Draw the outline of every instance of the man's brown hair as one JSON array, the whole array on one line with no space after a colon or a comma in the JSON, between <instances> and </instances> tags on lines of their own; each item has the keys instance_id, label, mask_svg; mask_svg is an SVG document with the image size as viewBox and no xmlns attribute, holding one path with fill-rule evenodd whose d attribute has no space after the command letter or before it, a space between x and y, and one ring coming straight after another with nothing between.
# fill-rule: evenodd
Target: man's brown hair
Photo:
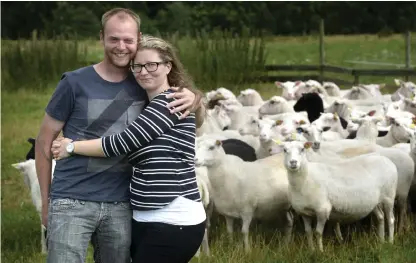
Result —
<instances>
[{"instance_id":1,"label":"man's brown hair","mask_svg":"<svg viewBox=\"0 0 416 263\"><path fill-rule=\"evenodd\" d=\"M141 21L139 15L132 11L132 10L124 8L114 8L110 10L103 14L101 21L101 30L104 35L104 33L105 25L110 18L116 15L117 17L121 19L125 19L129 17L133 19L137 24L138 32L140 32L140 27Z\"/></svg>"}]
</instances>

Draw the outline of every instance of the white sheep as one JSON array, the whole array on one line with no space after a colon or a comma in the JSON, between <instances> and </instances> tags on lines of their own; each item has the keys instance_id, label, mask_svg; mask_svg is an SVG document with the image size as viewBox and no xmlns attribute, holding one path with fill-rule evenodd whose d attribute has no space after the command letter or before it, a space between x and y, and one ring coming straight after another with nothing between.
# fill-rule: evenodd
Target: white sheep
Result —
<instances>
[{"instance_id":1,"label":"white sheep","mask_svg":"<svg viewBox=\"0 0 416 263\"><path fill-rule=\"evenodd\" d=\"M199 127L196 131L196 136L200 136L204 134L208 134L217 132L221 131L225 129L228 129L231 124L231 120L225 110L219 106L216 105L212 110L210 109L208 110L203 123L201 127Z\"/></svg>"},{"instance_id":2,"label":"white sheep","mask_svg":"<svg viewBox=\"0 0 416 263\"><path fill-rule=\"evenodd\" d=\"M306 150L312 144L293 141L291 142L282 142L280 147L283 147L284 155L284 164L287 171L289 183L289 196L292 208L302 216L310 247L314 249L311 224L311 217L316 217L317 221L316 230L318 247L323 252L322 235L325 224L328 220L339 222L351 222L359 220L373 212L378 218L378 235L381 241L384 241L384 216L387 217L388 224L389 242L393 244L394 234L394 220L393 208L397 185L397 171L395 165L386 157L374 155L357 157L337 163L325 163L309 162L306 157ZM350 176L353 174L360 174L359 177Z\"/></svg>"},{"instance_id":3,"label":"white sheep","mask_svg":"<svg viewBox=\"0 0 416 263\"><path fill-rule=\"evenodd\" d=\"M261 116L266 115L274 115L284 113L295 112L293 108L294 103L296 103L296 101L287 101L284 97L278 96L273 96L268 100L263 103L260 107L258 112Z\"/></svg>"},{"instance_id":4,"label":"white sheep","mask_svg":"<svg viewBox=\"0 0 416 263\"><path fill-rule=\"evenodd\" d=\"M281 88L282 89L282 93L281 96L287 100L289 101L292 100L296 100L295 92L296 94L298 87L302 82L301 81L297 81L295 82L289 81L283 82L275 81L274 83L277 88Z\"/></svg>"},{"instance_id":5,"label":"white sheep","mask_svg":"<svg viewBox=\"0 0 416 263\"><path fill-rule=\"evenodd\" d=\"M335 113L322 113L320 117L313 122L312 125L316 125L318 129L324 131L322 134L322 140L327 141L333 141L342 139L346 138L349 134L348 131L343 128L339 116Z\"/></svg>"},{"instance_id":6,"label":"white sheep","mask_svg":"<svg viewBox=\"0 0 416 263\"><path fill-rule=\"evenodd\" d=\"M195 167L196 180L201 197L202 202L206 211L207 216L205 232L201 246L204 252L208 257L210 254L208 239L208 234L210 226L210 220L212 213L213 207L209 193L210 193L210 185L207 168L203 166ZM200 247L194 256L199 257L200 253Z\"/></svg>"},{"instance_id":7,"label":"white sheep","mask_svg":"<svg viewBox=\"0 0 416 263\"><path fill-rule=\"evenodd\" d=\"M378 136L378 132L377 123L383 120L381 119L383 118L366 115L366 116L359 118L353 119L351 120L359 125L359 126L357 130L356 137L357 140L366 140L372 143L376 143Z\"/></svg>"},{"instance_id":8,"label":"white sheep","mask_svg":"<svg viewBox=\"0 0 416 263\"><path fill-rule=\"evenodd\" d=\"M321 154L325 156L331 156L335 154L343 158L349 158L365 154L376 153L389 159L394 163L398 172L398 180L396 193L397 195L398 226L399 232L403 229L405 221L404 222L407 209L407 200L412 183L414 179L415 165L412 158L409 156L408 152L404 152L399 149L382 147L382 146L364 141L358 140L349 140L346 139L342 140L329 142L327 141L321 141L319 144Z\"/></svg>"},{"instance_id":9,"label":"white sheep","mask_svg":"<svg viewBox=\"0 0 416 263\"><path fill-rule=\"evenodd\" d=\"M36 171L35 163L35 159L30 159L25 161L13 164L11 165L20 171L20 172L24 177L24 181L26 185L29 189L31 194L32 202L35 208L39 215L40 220L42 220L42 201L39 183ZM45 237L46 229L41 222L41 253L46 254L47 252L46 242ZM54 159L52 162L52 179L56 163Z\"/></svg>"},{"instance_id":10,"label":"white sheep","mask_svg":"<svg viewBox=\"0 0 416 263\"><path fill-rule=\"evenodd\" d=\"M395 91L396 92L392 94L391 99L392 101L396 101L400 100L402 96L406 98L411 98L415 96L416 89L416 85L412 82L408 81L408 82L403 81L399 79L395 79L394 81L396 85L400 87L400 88Z\"/></svg>"},{"instance_id":11,"label":"white sheep","mask_svg":"<svg viewBox=\"0 0 416 263\"><path fill-rule=\"evenodd\" d=\"M322 86L326 91L329 96L340 97L341 95L340 89L339 86L332 82L324 82L323 81Z\"/></svg>"},{"instance_id":12,"label":"white sheep","mask_svg":"<svg viewBox=\"0 0 416 263\"><path fill-rule=\"evenodd\" d=\"M233 222L234 218L242 218L242 231L244 238L244 244L246 251L250 251L249 234L249 227L253 218L270 219L275 218L280 214L285 213L287 221L286 229L285 233L286 241L290 240L291 231L293 226L293 218L289 210L289 205L287 193L288 185L285 169L282 165L282 158L277 157L260 160L253 162L245 162L237 156L227 155L224 151L219 140L207 139L198 143L196 151L195 163L198 167L202 165L207 167L211 186L211 196L216 210L226 218L227 230L231 235L233 231Z\"/></svg>"},{"instance_id":13,"label":"white sheep","mask_svg":"<svg viewBox=\"0 0 416 263\"><path fill-rule=\"evenodd\" d=\"M263 100L261 96L256 90L252 89L248 89L241 91L237 99L243 106L258 106L263 104Z\"/></svg>"}]
</instances>

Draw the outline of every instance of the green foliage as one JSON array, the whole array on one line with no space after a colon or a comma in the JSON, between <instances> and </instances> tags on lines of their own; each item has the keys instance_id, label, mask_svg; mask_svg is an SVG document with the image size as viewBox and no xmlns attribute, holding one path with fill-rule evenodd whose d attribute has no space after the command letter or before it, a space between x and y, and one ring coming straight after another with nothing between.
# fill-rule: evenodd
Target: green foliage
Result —
<instances>
[{"instance_id":1,"label":"green foliage","mask_svg":"<svg viewBox=\"0 0 416 263\"><path fill-rule=\"evenodd\" d=\"M32 40L2 41L1 56L1 64L2 62L1 73L2 76L1 81L2 89L11 90L16 90L24 88L29 88L36 89L43 88L51 82L57 83L64 72L69 70L73 70L84 65L87 58L88 52L85 45L80 45L78 41L71 41L63 40L58 38L53 40L38 40L35 33Z\"/></svg>"},{"instance_id":2,"label":"green foliage","mask_svg":"<svg viewBox=\"0 0 416 263\"><path fill-rule=\"evenodd\" d=\"M46 32L51 36L59 36L71 39L75 37L84 38L90 38L95 37L95 39L98 39L100 27L100 21L95 15L92 10L82 5L75 5L68 2L58 2L56 8L52 12L52 19L49 21L45 21Z\"/></svg>"},{"instance_id":3,"label":"green foliage","mask_svg":"<svg viewBox=\"0 0 416 263\"><path fill-rule=\"evenodd\" d=\"M158 31L165 33L173 33L178 31L182 34L204 30L208 32L217 29L240 33L246 28L250 28L255 31L266 31L273 35L306 35L317 29L320 18L324 18L326 22L326 34L375 34L388 28L394 33L416 30L416 19L412 19L416 11L416 2L360 2L352 1L348 2L332 1L321 2L313 1L306 2L302 1L233 1L229 2L199 1L174 2L164 1L130 1L118 2L114 1L66 2L43 2L35 3L23 2L2 2L2 38L16 39L20 37L30 38L30 33L35 30L67 35L76 32L78 36L87 37L96 37L98 33L96 28L103 13L115 7L129 8L143 16L143 32L153 34ZM25 24L20 21L30 21Z\"/></svg>"}]
</instances>

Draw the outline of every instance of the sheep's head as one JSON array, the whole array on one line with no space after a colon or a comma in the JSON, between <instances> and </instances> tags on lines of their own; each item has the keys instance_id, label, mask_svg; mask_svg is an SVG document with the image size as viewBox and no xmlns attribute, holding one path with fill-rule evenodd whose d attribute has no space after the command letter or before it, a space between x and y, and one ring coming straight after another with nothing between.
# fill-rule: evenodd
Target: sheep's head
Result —
<instances>
[{"instance_id":1,"label":"sheep's head","mask_svg":"<svg viewBox=\"0 0 416 263\"><path fill-rule=\"evenodd\" d=\"M222 142L219 140L213 138L209 138L209 137L202 140L199 140L196 146L195 161L195 165L198 166L206 166L208 167L216 164L225 154L225 153L222 147Z\"/></svg>"},{"instance_id":2,"label":"sheep's head","mask_svg":"<svg viewBox=\"0 0 416 263\"><path fill-rule=\"evenodd\" d=\"M403 126L403 128L408 135L410 140L410 149L413 154L416 154L416 126L415 124L411 124L410 127Z\"/></svg>"},{"instance_id":3,"label":"sheep's head","mask_svg":"<svg viewBox=\"0 0 416 263\"><path fill-rule=\"evenodd\" d=\"M334 127L335 123L336 125L339 121L339 117L337 113L321 113L321 116L316 120L313 123L319 130L326 131L333 127Z\"/></svg>"},{"instance_id":4,"label":"sheep's head","mask_svg":"<svg viewBox=\"0 0 416 263\"><path fill-rule=\"evenodd\" d=\"M283 97L288 100L295 100L296 98L295 94L300 84L304 82L299 81L295 82L290 81L282 82L277 81L273 84L277 85L275 86L283 89L282 93L282 97Z\"/></svg>"},{"instance_id":5,"label":"sheep's head","mask_svg":"<svg viewBox=\"0 0 416 263\"><path fill-rule=\"evenodd\" d=\"M250 115L247 121L243 127L238 130L241 135L250 135L259 136L260 132L260 121L261 119L256 116Z\"/></svg>"},{"instance_id":6,"label":"sheep's head","mask_svg":"<svg viewBox=\"0 0 416 263\"><path fill-rule=\"evenodd\" d=\"M259 114L262 115L273 115L283 113L285 112L285 109L287 105L287 101L282 97L278 96L274 96L271 98L262 105L259 109Z\"/></svg>"},{"instance_id":7,"label":"sheep's head","mask_svg":"<svg viewBox=\"0 0 416 263\"><path fill-rule=\"evenodd\" d=\"M243 106L254 106L258 101L262 101L260 94L255 90L253 89L248 89L241 91L237 99Z\"/></svg>"},{"instance_id":8,"label":"sheep's head","mask_svg":"<svg viewBox=\"0 0 416 263\"><path fill-rule=\"evenodd\" d=\"M231 124L231 120L225 109L221 107L217 106L215 106L215 107L213 110L213 114L217 121L219 125L222 130L227 130L228 128Z\"/></svg>"},{"instance_id":9,"label":"sheep's head","mask_svg":"<svg viewBox=\"0 0 416 263\"><path fill-rule=\"evenodd\" d=\"M284 164L287 170L295 172L295 171L299 171L302 166L306 160L305 155L307 150L312 147L312 142L302 142L296 141L284 142L276 140L274 145L271 146L271 154L275 154L275 152L281 152L283 149L284 157Z\"/></svg>"},{"instance_id":10,"label":"sheep's head","mask_svg":"<svg viewBox=\"0 0 416 263\"><path fill-rule=\"evenodd\" d=\"M307 124L305 125L303 125L297 128L297 132L303 135L304 138L308 141L312 143L312 149L316 151L319 150L322 139L322 136L323 130L317 127L316 125L312 124L311 125Z\"/></svg>"},{"instance_id":11,"label":"sheep's head","mask_svg":"<svg viewBox=\"0 0 416 263\"><path fill-rule=\"evenodd\" d=\"M390 131L389 131L392 135L393 138L399 142L406 143L410 138L408 132L407 133L406 128L410 129L415 125L413 119L411 118L401 116L391 117L390 115L389 119L391 124Z\"/></svg>"},{"instance_id":12,"label":"sheep's head","mask_svg":"<svg viewBox=\"0 0 416 263\"><path fill-rule=\"evenodd\" d=\"M334 83L332 82L323 82L322 86L327 92L329 94L333 96L338 95L339 93L340 88Z\"/></svg>"},{"instance_id":13,"label":"sheep's head","mask_svg":"<svg viewBox=\"0 0 416 263\"><path fill-rule=\"evenodd\" d=\"M266 119L259 120L258 124L259 130L259 137L260 141L265 142L266 142L272 139L273 135L277 133L275 129L283 124L283 120L278 120L274 121L270 119L264 118Z\"/></svg>"}]
</instances>

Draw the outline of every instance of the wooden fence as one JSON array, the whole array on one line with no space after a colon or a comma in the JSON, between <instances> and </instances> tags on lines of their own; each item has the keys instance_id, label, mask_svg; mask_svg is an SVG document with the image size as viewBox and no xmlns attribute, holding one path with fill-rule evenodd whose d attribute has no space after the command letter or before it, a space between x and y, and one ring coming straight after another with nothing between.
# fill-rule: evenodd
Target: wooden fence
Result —
<instances>
[{"instance_id":1,"label":"wooden fence","mask_svg":"<svg viewBox=\"0 0 416 263\"><path fill-rule=\"evenodd\" d=\"M315 79L321 81L331 81L339 85L356 85L360 83L359 78L362 76L389 76L401 78L403 77L407 80L411 76L416 78L416 69L369 69L357 69L342 67L327 65L266 65L265 69L267 72L274 71L284 71L288 72L293 71L298 71L308 72L315 71L317 74L309 75L305 75L296 77L296 80L302 80ZM263 82L273 82L277 80L281 81L294 80L295 78L292 74L292 76L262 76L258 79ZM325 72L334 73L339 73L348 75L352 77L353 81L343 79L335 78L325 77Z\"/></svg>"},{"instance_id":2,"label":"wooden fence","mask_svg":"<svg viewBox=\"0 0 416 263\"><path fill-rule=\"evenodd\" d=\"M324 21L321 19L319 31L320 32L319 43L319 65L265 65L265 72L276 71L284 71L288 72L293 71L300 72L298 71L309 72L314 71L315 74L311 75L296 76L272 76L268 75L259 77L259 80L263 82L273 82L277 80L281 81L294 80L302 80L315 79L321 81L331 81L339 85L356 85L360 83L360 76L385 76L403 78L407 81L411 77L416 76L416 67L411 67L410 53L411 47L411 35L409 31L406 34L405 40L406 45L405 54L405 68L397 69L358 69L329 65L325 65L324 32ZM339 73L351 76L350 80L326 77L324 73Z\"/></svg>"}]
</instances>

